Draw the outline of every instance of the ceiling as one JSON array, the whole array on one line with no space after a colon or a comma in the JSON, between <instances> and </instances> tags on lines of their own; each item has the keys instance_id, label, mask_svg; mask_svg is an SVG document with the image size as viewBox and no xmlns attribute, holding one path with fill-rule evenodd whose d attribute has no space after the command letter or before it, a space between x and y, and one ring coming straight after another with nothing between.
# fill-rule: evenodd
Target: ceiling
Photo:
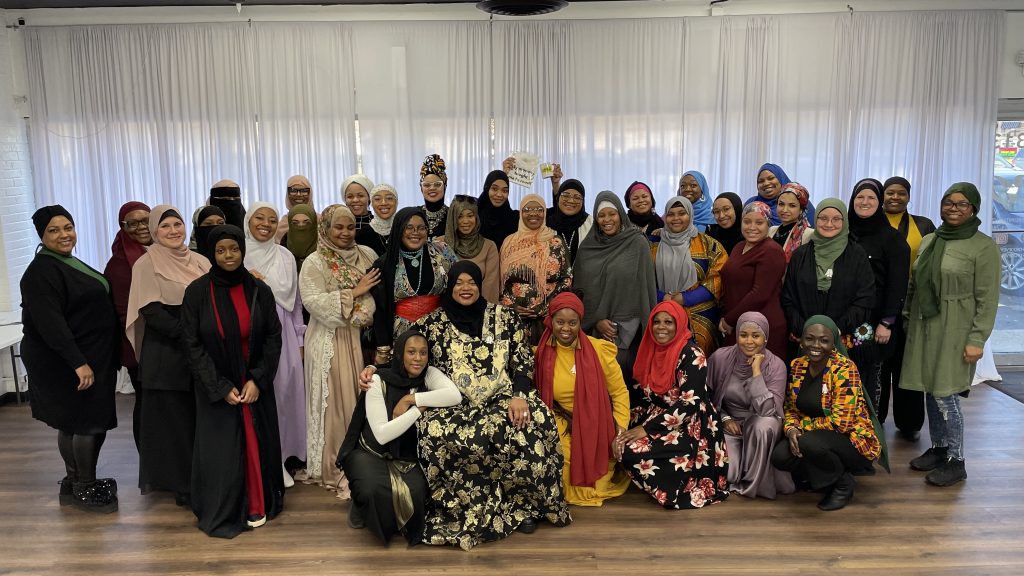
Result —
<instances>
[{"instance_id":1,"label":"ceiling","mask_svg":"<svg viewBox=\"0 0 1024 576\"><path fill-rule=\"evenodd\" d=\"M0 8L7 9L70 8L115 7L162 7L185 6L228 6L236 4L236 0L0 0ZM386 4L398 5L405 4L441 4L476 3L477 0L241 0L242 4L247 6L266 5L375 5ZM591 0L574 0L578 1L593 1Z\"/></svg>"}]
</instances>

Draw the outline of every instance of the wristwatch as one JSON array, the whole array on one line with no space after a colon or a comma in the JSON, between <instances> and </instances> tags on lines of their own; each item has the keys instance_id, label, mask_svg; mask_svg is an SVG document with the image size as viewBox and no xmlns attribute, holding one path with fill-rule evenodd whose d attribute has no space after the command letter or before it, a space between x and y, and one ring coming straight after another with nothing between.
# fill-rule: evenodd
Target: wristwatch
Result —
<instances>
[{"instance_id":1,"label":"wristwatch","mask_svg":"<svg viewBox=\"0 0 1024 576\"><path fill-rule=\"evenodd\" d=\"M886 328L891 330L894 324L891 322L885 320L881 320L883 321L880 321L880 325L884 326Z\"/></svg>"}]
</instances>

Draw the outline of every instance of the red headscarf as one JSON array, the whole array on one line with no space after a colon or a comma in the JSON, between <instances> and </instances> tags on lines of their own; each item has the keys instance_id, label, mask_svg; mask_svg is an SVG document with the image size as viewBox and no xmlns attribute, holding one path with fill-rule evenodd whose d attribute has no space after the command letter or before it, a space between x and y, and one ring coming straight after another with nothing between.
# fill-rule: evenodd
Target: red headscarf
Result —
<instances>
[{"instance_id":1,"label":"red headscarf","mask_svg":"<svg viewBox=\"0 0 1024 576\"><path fill-rule=\"evenodd\" d=\"M125 259L131 267L146 251L146 247L141 244L134 239L126 232L122 223L125 219L127 214L133 211L140 210L151 211L150 207L142 202L135 201L131 201L126 203L120 208L118 216L119 230L115 237L112 246L112 253L115 258Z\"/></svg>"},{"instance_id":2,"label":"red headscarf","mask_svg":"<svg viewBox=\"0 0 1024 576\"><path fill-rule=\"evenodd\" d=\"M663 301L652 309L635 361L633 373L634 379L642 386L657 394L664 394L675 384L677 363L685 345L692 337L686 310L675 301ZM656 342L652 330L654 318L659 312L665 312L672 316L676 324L676 333L671 341L663 345Z\"/></svg>"},{"instance_id":3,"label":"red headscarf","mask_svg":"<svg viewBox=\"0 0 1024 576\"><path fill-rule=\"evenodd\" d=\"M607 474L611 443L615 436L615 425L603 370L596 350L585 334L581 332L578 338L579 344L575 352L576 377L574 391L571 443L570 482L573 486L594 487L595 481ZM552 342L552 318L557 311L568 308L576 312L582 323L584 308L582 301L572 292L562 292L552 299L548 307L549 312L544 321L545 329L537 348L535 371L535 385L543 401L549 408L553 406L553 385L557 347L557 343Z\"/></svg>"}]
</instances>

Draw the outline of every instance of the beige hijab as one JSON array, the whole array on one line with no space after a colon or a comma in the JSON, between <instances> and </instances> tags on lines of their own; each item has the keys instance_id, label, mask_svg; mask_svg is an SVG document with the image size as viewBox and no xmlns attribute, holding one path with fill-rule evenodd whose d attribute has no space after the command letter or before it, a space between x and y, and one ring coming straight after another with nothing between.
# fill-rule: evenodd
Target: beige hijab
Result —
<instances>
[{"instance_id":1,"label":"beige hijab","mask_svg":"<svg viewBox=\"0 0 1024 576\"><path fill-rule=\"evenodd\" d=\"M210 263L206 258L196 252L190 250L184 242L178 248L170 249L156 241L158 227L165 213L169 211L176 212L180 218L180 211L169 205L159 205L154 207L150 214L149 227L154 242L133 267L126 322L126 333L138 359L141 352L144 333L144 319L140 313L140 309L153 302L176 306L182 303L186 286L210 270Z\"/></svg>"}]
</instances>

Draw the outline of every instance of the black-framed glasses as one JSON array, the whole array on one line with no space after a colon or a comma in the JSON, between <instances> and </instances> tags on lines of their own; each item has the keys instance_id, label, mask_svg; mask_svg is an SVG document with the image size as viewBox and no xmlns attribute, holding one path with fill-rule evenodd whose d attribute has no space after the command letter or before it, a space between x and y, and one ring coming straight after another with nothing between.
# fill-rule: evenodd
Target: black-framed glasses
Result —
<instances>
[{"instance_id":1,"label":"black-framed glasses","mask_svg":"<svg viewBox=\"0 0 1024 576\"><path fill-rule=\"evenodd\" d=\"M966 211L972 207L971 203L967 201L959 201L943 200L941 203L941 207L944 209L948 209L952 208L958 211L962 212Z\"/></svg>"},{"instance_id":2,"label":"black-framed glasses","mask_svg":"<svg viewBox=\"0 0 1024 576\"><path fill-rule=\"evenodd\" d=\"M307 187L300 187L302 188L294 187L289 187L287 191L289 194L298 195L307 195L311 193L311 189Z\"/></svg>"},{"instance_id":3,"label":"black-framed glasses","mask_svg":"<svg viewBox=\"0 0 1024 576\"><path fill-rule=\"evenodd\" d=\"M148 219L144 220L127 220L121 222L126 230L132 231L136 230L140 227L144 227L148 226Z\"/></svg>"}]
</instances>

